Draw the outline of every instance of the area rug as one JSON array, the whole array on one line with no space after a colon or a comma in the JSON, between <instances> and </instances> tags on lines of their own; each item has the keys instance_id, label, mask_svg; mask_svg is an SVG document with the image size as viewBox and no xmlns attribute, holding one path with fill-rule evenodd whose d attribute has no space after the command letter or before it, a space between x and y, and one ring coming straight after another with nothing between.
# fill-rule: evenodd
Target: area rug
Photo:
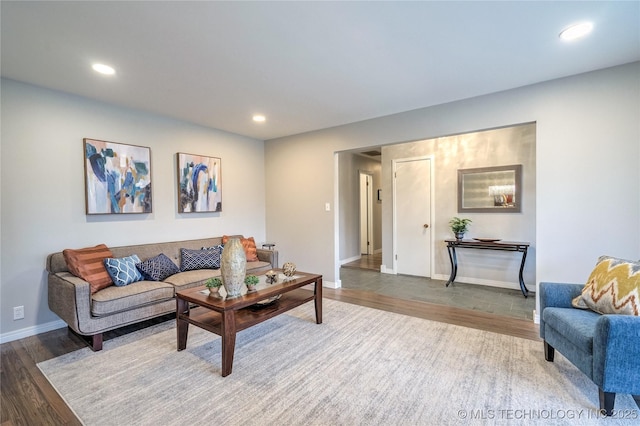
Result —
<instances>
[{"instance_id":1,"label":"area rug","mask_svg":"<svg viewBox=\"0 0 640 426\"><path fill-rule=\"evenodd\" d=\"M542 343L499 334L411 317L325 299L322 325L315 324L313 304L306 304L238 334L232 375L221 377L221 341L219 337L190 325L187 350L176 351L175 320L105 342L103 350L95 353L87 348L38 364L39 368L85 425L417 425L478 424L613 424L598 413L598 388L557 352L554 364L544 361ZM636 424L640 413L631 395L617 395L616 406L618 417L614 424Z\"/></svg>"}]
</instances>

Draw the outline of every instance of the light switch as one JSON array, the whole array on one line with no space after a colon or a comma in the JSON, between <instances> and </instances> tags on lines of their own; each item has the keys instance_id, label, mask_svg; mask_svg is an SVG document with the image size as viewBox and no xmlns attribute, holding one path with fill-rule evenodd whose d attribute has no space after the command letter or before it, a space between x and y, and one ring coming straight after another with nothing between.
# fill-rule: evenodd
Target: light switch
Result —
<instances>
[{"instance_id":1,"label":"light switch","mask_svg":"<svg viewBox=\"0 0 640 426\"><path fill-rule=\"evenodd\" d=\"M328 203L325 203L325 211L329 212L331 209L330 203L326 202Z\"/></svg>"}]
</instances>

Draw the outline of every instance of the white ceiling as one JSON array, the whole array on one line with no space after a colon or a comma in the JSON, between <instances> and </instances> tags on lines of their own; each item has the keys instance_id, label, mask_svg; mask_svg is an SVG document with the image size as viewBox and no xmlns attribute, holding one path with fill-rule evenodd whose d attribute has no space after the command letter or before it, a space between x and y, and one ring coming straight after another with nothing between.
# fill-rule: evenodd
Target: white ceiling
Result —
<instances>
[{"instance_id":1,"label":"white ceiling","mask_svg":"<svg viewBox=\"0 0 640 426\"><path fill-rule=\"evenodd\" d=\"M148 2L30 2L1 2L1 76L120 105L140 109L260 139L269 139L369 119L640 60L640 1L468 2ZM591 19L595 29L588 38L570 43L562 42L557 35L566 25ZM117 74L112 77L99 76L89 68L95 60L115 66ZM267 116L265 124L254 123L250 117L259 111Z\"/></svg>"}]
</instances>

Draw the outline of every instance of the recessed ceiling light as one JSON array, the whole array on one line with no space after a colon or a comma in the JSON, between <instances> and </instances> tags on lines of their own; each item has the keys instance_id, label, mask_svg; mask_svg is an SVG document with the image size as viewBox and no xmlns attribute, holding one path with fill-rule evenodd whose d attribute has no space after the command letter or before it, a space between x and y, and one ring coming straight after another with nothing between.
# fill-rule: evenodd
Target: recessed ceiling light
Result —
<instances>
[{"instance_id":1,"label":"recessed ceiling light","mask_svg":"<svg viewBox=\"0 0 640 426\"><path fill-rule=\"evenodd\" d=\"M103 64L97 63L96 63L92 65L93 70L94 70L99 73L107 75L111 75L115 74L115 69L109 66Z\"/></svg>"},{"instance_id":2,"label":"recessed ceiling light","mask_svg":"<svg viewBox=\"0 0 640 426\"><path fill-rule=\"evenodd\" d=\"M266 121L266 117L264 115L260 115L258 114L253 116L253 121L260 122L264 122Z\"/></svg>"},{"instance_id":3,"label":"recessed ceiling light","mask_svg":"<svg viewBox=\"0 0 640 426\"><path fill-rule=\"evenodd\" d=\"M584 22L582 23L576 24L569 27L562 31L559 35L560 38L566 41L571 41L582 37L590 33L593 28L593 24L590 22Z\"/></svg>"}]
</instances>

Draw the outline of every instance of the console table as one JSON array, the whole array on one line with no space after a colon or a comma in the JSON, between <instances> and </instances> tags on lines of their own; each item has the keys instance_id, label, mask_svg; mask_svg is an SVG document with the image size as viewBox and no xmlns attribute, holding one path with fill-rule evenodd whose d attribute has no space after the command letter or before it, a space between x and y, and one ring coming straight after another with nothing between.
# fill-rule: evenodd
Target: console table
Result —
<instances>
[{"instance_id":1,"label":"console table","mask_svg":"<svg viewBox=\"0 0 640 426\"><path fill-rule=\"evenodd\" d=\"M519 274L519 282L521 290L526 299L528 296L528 290L524 282L523 273L527 252L530 243L526 242L485 241L471 240L464 240L449 239L445 240L451 264L451 274L449 279L446 284L447 287L456 279L458 265L457 261L456 248L466 248L505 251L509 251L522 252L522 256Z\"/></svg>"}]
</instances>

